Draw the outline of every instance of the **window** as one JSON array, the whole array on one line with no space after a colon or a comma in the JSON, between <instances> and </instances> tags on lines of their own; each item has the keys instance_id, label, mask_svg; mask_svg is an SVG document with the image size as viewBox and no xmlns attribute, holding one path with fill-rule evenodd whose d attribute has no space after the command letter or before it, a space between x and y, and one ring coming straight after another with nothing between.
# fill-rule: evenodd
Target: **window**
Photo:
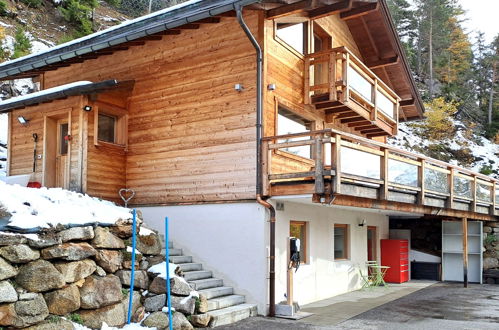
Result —
<instances>
[{"instance_id":1,"label":"window","mask_svg":"<svg viewBox=\"0 0 499 330\"><path fill-rule=\"evenodd\" d=\"M68 152L68 138L67 138L69 133L68 132L68 123L61 123L60 126L59 133L60 131L59 143L60 141L59 150L59 154L62 155L66 155Z\"/></svg>"},{"instance_id":2,"label":"window","mask_svg":"<svg viewBox=\"0 0 499 330\"><path fill-rule=\"evenodd\" d=\"M349 229L347 224L334 224L334 260L345 260L349 258L348 252L348 241Z\"/></svg>"},{"instance_id":3,"label":"window","mask_svg":"<svg viewBox=\"0 0 499 330\"><path fill-rule=\"evenodd\" d=\"M302 55L304 55L307 51L307 30L308 22L277 22L275 26L275 33L276 37L282 41L292 49Z\"/></svg>"},{"instance_id":4,"label":"window","mask_svg":"<svg viewBox=\"0 0 499 330\"><path fill-rule=\"evenodd\" d=\"M301 263L305 263L304 264L308 262L307 253L307 222L301 221L291 221L290 224L290 237L294 237L300 239L300 253Z\"/></svg>"},{"instance_id":5,"label":"window","mask_svg":"<svg viewBox=\"0 0 499 330\"><path fill-rule=\"evenodd\" d=\"M116 117L104 114L98 114L98 140L111 143L116 143Z\"/></svg>"},{"instance_id":6,"label":"window","mask_svg":"<svg viewBox=\"0 0 499 330\"><path fill-rule=\"evenodd\" d=\"M277 135L284 135L298 133L303 133L311 130L313 122L304 118L281 106L278 107L277 122ZM281 150L306 158L310 158L311 154L311 146L300 146L298 147L292 147ZM308 139L309 137L300 137L283 140L278 141L281 142L285 142L298 141L302 139Z\"/></svg>"},{"instance_id":7,"label":"window","mask_svg":"<svg viewBox=\"0 0 499 330\"><path fill-rule=\"evenodd\" d=\"M119 107L98 102L94 109L95 109L94 118L94 144L98 146L102 144L111 144L119 146L126 146L127 142L127 111Z\"/></svg>"}]
</instances>

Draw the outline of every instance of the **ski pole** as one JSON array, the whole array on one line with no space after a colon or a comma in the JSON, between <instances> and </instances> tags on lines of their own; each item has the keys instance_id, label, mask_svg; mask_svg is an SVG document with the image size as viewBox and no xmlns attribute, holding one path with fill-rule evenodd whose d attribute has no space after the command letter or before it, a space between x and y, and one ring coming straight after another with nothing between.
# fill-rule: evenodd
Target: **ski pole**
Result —
<instances>
[{"instance_id":1,"label":"ski pole","mask_svg":"<svg viewBox=\"0 0 499 330\"><path fill-rule=\"evenodd\" d=\"M131 323L132 312L133 302L134 277L135 269L135 260L136 238L136 209L133 209L132 239L132 243L131 268L130 291L129 292L129 302L127 320L127 324Z\"/></svg>"},{"instance_id":2,"label":"ski pole","mask_svg":"<svg viewBox=\"0 0 499 330\"><path fill-rule=\"evenodd\" d=\"M165 217L165 238L166 242L165 247L166 271L166 276L167 298L168 308L169 324L169 330L173 330L173 324L171 306L170 278L169 255L169 242L168 217Z\"/></svg>"}]
</instances>

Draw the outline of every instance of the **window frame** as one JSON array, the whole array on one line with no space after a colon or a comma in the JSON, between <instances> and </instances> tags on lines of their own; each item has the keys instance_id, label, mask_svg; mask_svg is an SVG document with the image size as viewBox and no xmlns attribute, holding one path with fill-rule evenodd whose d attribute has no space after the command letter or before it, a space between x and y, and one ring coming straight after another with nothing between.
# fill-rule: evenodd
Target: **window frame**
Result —
<instances>
[{"instance_id":1,"label":"window frame","mask_svg":"<svg viewBox=\"0 0 499 330\"><path fill-rule=\"evenodd\" d=\"M348 224L335 223L333 227L333 260L336 261L343 261L350 260L350 251L349 247L350 241L350 225ZM338 228L344 228L345 232L344 242L343 246L344 252L344 257L342 258L336 258L335 253L335 249L334 251L336 240L336 236L335 229Z\"/></svg>"},{"instance_id":2,"label":"window frame","mask_svg":"<svg viewBox=\"0 0 499 330\"><path fill-rule=\"evenodd\" d=\"M310 47L311 43L310 40L311 22L308 18L304 17L284 17L282 18L273 20L274 26L273 30L273 34L274 40L298 57L302 59L304 58L304 56L310 53ZM297 24L302 23L304 27L303 32L303 54L297 50L283 39L277 35L278 28L277 27L278 24L287 24L285 23L293 24Z\"/></svg>"},{"instance_id":3,"label":"window frame","mask_svg":"<svg viewBox=\"0 0 499 330\"><path fill-rule=\"evenodd\" d=\"M93 105L94 117L94 146L111 146L123 148L127 149L128 143L128 112L124 109L117 106L106 103L101 102L97 102ZM103 141L98 139L99 125L99 114L100 114L116 118L115 119L114 136L114 142Z\"/></svg>"},{"instance_id":4,"label":"window frame","mask_svg":"<svg viewBox=\"0 0 499 330\"><path fill-rule=\"evenodd\" d=\"M309 225L308 221L294 220L290 220L289 225L289 237L291 237L291 225L295 225L302 226L304 241L300 240L300 247L304 252L305 253L300 253L300 259L301 257L300 263L303 264L307 264L309 263L309 259L308 254L309 254L308 247L308 230ZM289 254L289 246L288 248L288 261L290 257Z\"/></svg>"},{"instance_id":5,"label":"window frame","mask_svg":"<svg viewBox=\"0 0 499 330\"><path fill-rule=\"evenodd\" d=\"M290 106L286 105L281 101L276 98L275 101L275 118L274 129L275 135L278 135L278 131L279 111L281 108L286 111L297 117L300 117L304 122L308 122L310 126L308 131L312 131L316 129L317 122L313 119L311 119L301 114L304 111L297 111L293 110ZM304 157L284 150L274 150L276 155L282 155L292 159L305 162L310 163L311 166L315 165L315 161L313 159ZM312 157L312 150L310 150L310 154Z\"/></svg>"}]
</instances>

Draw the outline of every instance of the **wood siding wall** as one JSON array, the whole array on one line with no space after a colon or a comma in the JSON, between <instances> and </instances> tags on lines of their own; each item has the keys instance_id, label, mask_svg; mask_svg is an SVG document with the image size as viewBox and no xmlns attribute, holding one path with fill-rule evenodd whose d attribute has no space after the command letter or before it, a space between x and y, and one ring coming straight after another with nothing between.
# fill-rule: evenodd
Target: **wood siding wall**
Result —
<instances>
[{"instance_id":1,"label":"wood siding wall","mask_svg":"<svg viewBox=\"0 0 499 330\"><path fill-rule=\"evenodd\" d=\"M102 81L106 79L135 80L135 86L128 100L128 150L126 154L93 149L93 122L89 114L87 189L89 193L107 198L117 194L117 189L124 183L122 173L126 167L126 187L136 190L135 204L152 204L250 199L255 197L255 51L241 29L235 18L223 18L219 24L203 24L199 30L183 30L180 35L163 37L162 41L149 41L144 45L45 74L45 89L78 80ZM249 12L245 19L256 35L258 31L258 14ZM233 86L240 82L245 88L244 92L236 92Z\"/></svg>"}]
</instances>

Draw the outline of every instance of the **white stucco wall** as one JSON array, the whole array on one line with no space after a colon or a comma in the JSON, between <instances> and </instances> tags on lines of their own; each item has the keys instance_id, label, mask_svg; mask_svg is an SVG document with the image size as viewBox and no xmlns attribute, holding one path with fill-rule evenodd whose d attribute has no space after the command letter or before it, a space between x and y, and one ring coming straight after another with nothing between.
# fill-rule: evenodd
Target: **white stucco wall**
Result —
<instances>
[{"instance_id":1,"label":"white stucco wall","mask_svg":"<svg viewBox=\"0 0 499 330\"><path fill-rule=\"evenodd\" d=\"M268 232L265 209L257 203L227 203L225 204L218 204L146 207L140 208L146 224L164 235L164 218L168 215L170 222L170 241L174 242L174 247L183 249L184 255L193 255L193 261L203 263L204 270L212 270L214 277L223 279L225 285L234 287L236 293L245 295L248 303L258 303L258 314L266 314L267 304L268 262L267 236Z\"/></svg>"},{"instance_id":2,"label":"white stucco wall","mask_svg":"<svg viewBox=\"0 0 499 330\"><path fill-rule=\"evenodd\" d=\"M291 220L308 222L308 243L308 264L302 264L294 276L294 300L301 305L327 298L360 288L360 282L359 268L365 269L365 263L367 259L367 226L377 226L377 251L378 263L380 259L380 249L379 240L388 238L389 226L389 221L387 216L380 213L347 210L326 206L289 202L281 200L284 204L284 211L277 211L276 264L276 303L285 299L287 280L287 264L288 260L287 241L289 234L289 224ZM348 261L334 261L333 245L334 229L334 223L350 224L349 249L350 253ZM361 219L366 219L366 225L362 227L358 226Z\"/></svg>"}]
</instances>

